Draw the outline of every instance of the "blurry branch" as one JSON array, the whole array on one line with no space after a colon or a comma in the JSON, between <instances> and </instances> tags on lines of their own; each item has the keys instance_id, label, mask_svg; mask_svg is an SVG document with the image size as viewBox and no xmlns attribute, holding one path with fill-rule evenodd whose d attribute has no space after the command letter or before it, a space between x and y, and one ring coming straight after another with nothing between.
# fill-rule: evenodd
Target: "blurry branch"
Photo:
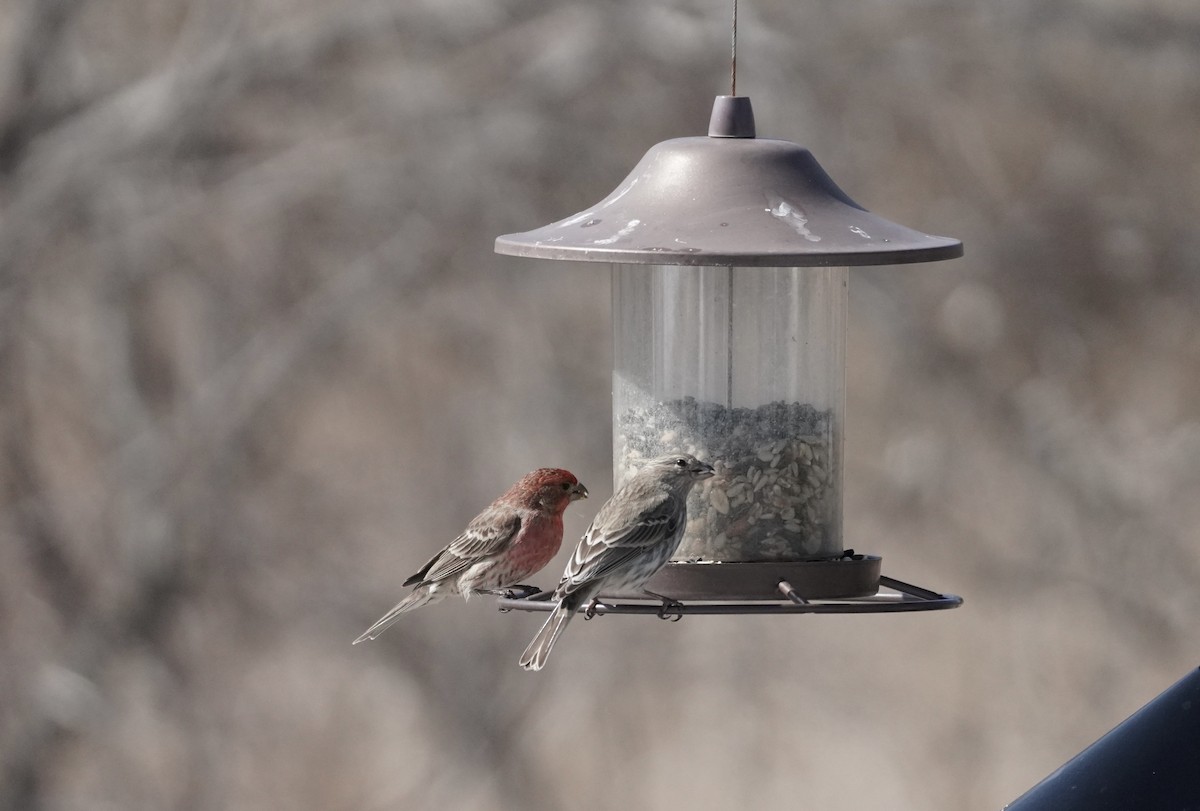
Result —
<instances>
[{"instance_id":1,"label":"blurry branch","mask_svg":"<svg viewBox=\"0 0 1200 811\"><path fill-rule=\"evenodd\" d=\"M131 550L121 598L115 606L95 606L86 586L88 577L74 566L68 543L54 532L56 503L44 492L30 431L15 424L9 434L13 487L10 498L37 571L71 633L63 668L96 682L109 659L132 640L153 640L170 621L175 604L188 592L180 536L194 489L221 477L221 465L241 433L319 345L379 290L384 273L394 276L387 284L409 294L427 280L428 263L405 248L430 242L411 232L421 224L415 219L384 245L331 277L290 310L257 331L166 418L159 422L141 403L136 371L129 366L128 327L114 303L121 301L119 279L109 280L119 296L105 306L95 361L102 366L86 375L96 402L83 406L103 429L127 437L110 458L112 510L108 531L118 549ZM74 217L87 212L107 176L129 160L145 160L170 149L218 115L222 104L262 85L294 83L299 90L323 60L389 33L403 11L391 3L361 3L318 14L267 33L234 32L158 67L154 72L112 92L76 100L70 110L51 117L38 109L40 78L55 53L54 44L79 6L62 0L32 3L0 117L0 169L9 173L9 194L0 233L0 315L20 314L30 285L40 278L37 249L62 235ZM4 783L16 792L4 798L9 806L29 809L36 805L38 770L65 731L48 715L31 712L15 757L7 758ZM8 378L15 382L21 375L11 341L18 326L38 327L27 318L6 318L0 348ZM38 419L38 403L9 389L18 423ZM204 202L199 194L186 207Z\"/></svg>"},{"instance_id":2,"label":"blurry branch","mask_svg":"<svg viewBox=\"0 0 1200 811\"><path fill-rule=\"evenodd\" d=\"M123 159L151 157L155 152L175 145L184 134L195 131L206 118L216 118L219 105L252 87L275 82L301 82L319 62L355 45L379 37L401 12L382 3L361 3L307 18L301 22L263 34L227 35L194 54L181 54L152 73L112 92L77 102L71 114L49 118L36 112L36 105L24 103L21 91L34 80L38 64L32 55L50 58L44 40L62 30L75 3L53 0L36 0L34 19L26 36L42 43L24 43L30 56L17 61L15 86L0 113L0 148L4 148L0 168L9 167L11 189L0 232L0 317L13 305L32 267L26 259L80 203L91 199L102 177ZM20 277L13 271L25 265Z\"/></svg>"},{"instance_id":3,"label":"blurry branch","mask_svg":"<svg viewBox=\"0 0 1200 811\"><path fill-rule=\"evenodd\" d=\"M335 275L272 324L258 331L169 420L170 426L157 426L142 412L143 429L117 451L113 479L118 517L109 531L129 535L116 546L132 546L122 598L111 608L83 604L87 593L59 541L51 535L50 504L37 492L22 491L16 506L33 557L72 632L62 667L96 684L108 661L127 645L142 639L158 646L160 630L168 626L175 607L187 596L189 572L178 537L188 519L186 483L203 486L209 478L221 475L218 468L233 442L260 408L289 378L320 342L379 291L383 272L396 274L395 282L403 292L411 292L427 279L424 262L410 261L400 268L390 262L413 237L406 228L374 252ZM21 742L10 749L3 780L10 796L0 795L0 806L28 811L37 807L39 770L49 761L46 756L66 733L50 715L29 712ZM14 474L37 488L27 432L10 433L10 460L23 464ZM135 398L133 381L115 373L109 382ZM25 416L31 419L37 404L25 402Z\"/></svg>"},{"instance_id":4,"label":"blurry branch","mask_svg":"<svg viewBox=\"0 0 1200 811\"><path fill-rule=\"evenodd\" d=\"M414 257L401 268L391 264L414 234L406 228L373 253L349 264L272 323L260 329L160 426L140 404L134 373L128 367L126 330L121 312L109 312L97 361L107 368L91 376L105 386L96 415L103 425L134 429L111 463L116 547L134 548L122 598L115 607L91 604L86 576L74 567L64 541L55 534L54 505L42 491L28 424L39 411L35 402L13 402L9 412L22 414L8 434L12 489L8 495L34 565L71 633L62 668L98 684L107 662L125 646L141 639L153 642L187 592L187 570L178 538L188 514L177 492L181 483L201 483L213 476L241 430L316 347L379 289L383 273L393 273L400 289L410 291L422 281L424 265ZM352 37L374 34L382 14L338 14L336 26L321 19L295 36L250 42L239 50L224 42L197 60L177 63L109 97L98 99L35 138L36 120L11 109L6 122L8 162L21 168L0 233L7 311L23 304L22 286L35 280L32 250L59 230L65 202L87 199L109 165L127 155L139 157L188 130L192 118L231 91L230 84L280 76L304 67ZM7 748L0 806L28 811L39 806L41 770L54 761L48 756L68 733L52 716L31 707L17 741ZM14 366L16 350L8 343L3 356L10 398L22 371ZM10 318L6 332L25 324L28 319ZM12 269L23 266L24 278L16 281Z\"/></svg>"},{"instance_id":5,"label":"blurry branch","mask_svg":"<svg viewBox=\"0 0 1200 811\"><path fill-rule=\"evenodd\" d=\"M566 32L579 29L602 13L592 3L566 3L531 8L529 16L497 30L484 39L469 44L457 50L432 72L447 76L454 85L451 100L455 105L470 105L478 103L484 94L495 95L495 83L489 80L498 65L505 66L515 82L521 77L522 70L542 54L545 43L552 43Z\"/></svg>"},{"instance_id":6,"label":"blurry branch","mask_svg":"<svg viewBox=\"0 0 1200 811\"><path fill-rule=\"evenodd\" d=\"M30 171L41 177L51 175L70 183L73 171L40 172L41 166L83 171L128 154L142 155L165 144L169 145L221 102L234 98L254 88L272 84L294 85L296 89L311 92L310 80L320 62L363 47L387 33L395 32L404 12L386 3L358 3L327 13L310 15L307 19L267 33L232 34L194 54L180 55L153 73L117 91L82 105L79 112L44 132L29 151ZM533 19L504 30L485 46L470 43L459 51L460 69L473 74L485 73L476 63L481 58L494 68L498 50L513 55L528 54L530 41L543 37L581 12L574 6L558 11L540 13ZM46 194L54 196L55 189L46 189Z\"/></svg>"},{"instance_id":7,"label":"blurry branch","mask_svg":"<svg viewBox=\"0 0 1200 811\"><path fill-rule=\"evenodd\" d=\"M87 576L76 566L58 529L56 517L50 507L40 495L42 488L38 467L29 438L31 430L28 410L11 403L4 403L11 419L24 424L9 427L5 446L10 472L5 500L15 523L18 537L23 539L35 574L48 589L52 603L68 625L78 622L82 617L90 601L90 589Z\"/></svg>"},{"instance_id":8,"label":"blurry branch","mask_svg":"<svg viewBox=\"0 0 1200 811\"><path fill-rule=\"evenodd\" d=\"M1175 4L1159 3L1157 8L1139 8L1134 4L1098 4L1076 0L1075 2L1032 3L1031 24L1040 27L1057 24L1077 31L1082 25L1096 41L1115 41L1124 45L1146 49L1160 47L1169 42L1191 47L1200 40L1200 21L1187 4ZM1170 13L1167 8L1173 8L1177 13Z\"/></svg>"},{"instance_id":9,"label":"blurry branch","mask_svg":"<svg viewBox=\"0 0 1200 811\"><path fill-rule=\"evenodd\" d=\"M13 168L31 138L54 118L54 113L45 107L45 96L41 93L43 76L49 63L58 56L61 37L71 18L84 5L74 0L28 0L22 10L24 17L22 31L14 37L16 45L9 56L3 79L4 85L0 91L0 176L7 175Z\"/></svg>"},{"instance_id":10,"label":"blurry branch","mask_svg":"<svg viewBox=\"0 0 1200 811\"><path fill-rule=\"evenodd\" d=\"M228 34L192 54L180 55L151 74L111 93L78 101L71 114L48 120L19 105L0 108L0 134L12 132L5 164L12 173L10 201L0 222L0 345L11 336L5 315L17 306L32 267L28 259L83 202L92 200L104 175L123 160L148 157L177 145L183 135L203 128L204 121L220 119L220 105L252 89L273 84L294 85L297 90L312 90L306 82L321 61L361 47L397 31L405 11L388 3L363 2L319 14L266 33ZM548 11L536 9L530 19L508 26L484 41L463 45L442 69L455 78L454 105L470 105L476 95L470 88L488 86L486 79L495 66L529 55L531 43L580 17L581 7L572 6ZM41 27L56 33L66 24L67 16L48 14L54 8L74 5L64 0L52 0L39 15L55 22ZM446 94L425 98L425 104L439 105ZM415 116L419 111L407 108L406 115ZM30 47L30 53L46 53Z\"/></svg>"},{"instance_id":11,"label":"blurry branch","mask_svg":"<svg viewBox=\"0 0 1200 811\"><path fill-rule=\"evenodd\" d=\"M389 274L388 286L395 286L400 293L413 294L430 281L426 264L404 249L416 243L411 223L376 250L331 277L273 323L260 329L169 417L165 426L148 424L119 450L120 468L131 469L156 459L169 461L156 478L162 491L177 485L186 474L201 478L220 459L219 454L295 371L296 367L337 328L349 321L354 311L366 305L383 286L381 278ZM178 436L182 445L165 454L162 447Z\"/></svg>"}]
</instances>

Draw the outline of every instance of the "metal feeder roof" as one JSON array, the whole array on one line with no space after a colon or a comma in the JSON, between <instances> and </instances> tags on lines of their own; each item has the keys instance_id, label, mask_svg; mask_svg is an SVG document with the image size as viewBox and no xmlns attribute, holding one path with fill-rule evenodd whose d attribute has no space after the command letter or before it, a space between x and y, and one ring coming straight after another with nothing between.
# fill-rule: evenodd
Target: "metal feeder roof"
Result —
<instances>
[{"instance_id":1,"label":"metal feeder roof","mask_svg":"<svg viewBox=\"0 0 1200 811\"><path fill-rule=\"evenodd\" d=\"M717 96L707 136L672 139L653 146L616 190L598 204L557 222L530 231L498 237L494 248L500 254L557 260L651 264L784 267L807 266L854 266L940 261L963 255L959 240L924 233L893 223L862 208L839 188L807 149L787 141L756 138L750 98L743 96Z\"/></svg>"}]
</instances>

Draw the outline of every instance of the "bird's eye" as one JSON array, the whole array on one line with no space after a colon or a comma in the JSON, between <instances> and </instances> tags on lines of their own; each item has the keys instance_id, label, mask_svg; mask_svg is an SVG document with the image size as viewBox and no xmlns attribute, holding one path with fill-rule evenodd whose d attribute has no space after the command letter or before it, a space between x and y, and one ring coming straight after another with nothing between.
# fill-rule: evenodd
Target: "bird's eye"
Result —
<instances>
[{"instance_id":1,"label":"bird's eye","mask_svg":"<svg viewBox=\"0 0 1200 811\"><path fill-rule=\"evenodd\" d=\"M571 487L570 483L566 482L564 482L561 486L564 491L568 491Z\"/></svg>"},{"instance_id":2,"label":"bird's eye","mask_svg":"<svg viewBox=\"0 0 1200 811\"><path fill-rule=\"evenodd\" d=\"M675 465L678 467L683 468L687 467L687 460L683 458L680 458L675 461Z\"/></svg>"}]
</instances>

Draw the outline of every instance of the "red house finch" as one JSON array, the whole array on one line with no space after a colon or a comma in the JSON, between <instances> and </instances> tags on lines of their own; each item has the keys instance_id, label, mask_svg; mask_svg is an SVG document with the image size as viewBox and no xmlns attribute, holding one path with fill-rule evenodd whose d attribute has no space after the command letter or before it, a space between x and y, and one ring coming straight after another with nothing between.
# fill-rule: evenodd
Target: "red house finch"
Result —
<instances>
[{"instance_id":1,"label":"red house finch","mask_svg":"<svg viewBox=\"0 0 1200 811\"><path fill-rule=\"evenodd\" d=\"M686 526L686 501L689 491L696 482L714 475L714 467L687 454L678 454L653 459L603 505L575 550L554 595L558 603L547 620L521 656L520 665L527 670L541 670L557 639L580 606L592 602L601 591L638 591L671 558L679 544Z\"/></svg>"},{"instance_id":2,"label":"red house finch","mask_svg":"<svg viewBox=\"0 0 1200 811\"><path fill-rule=\"evenodd\" d=\"M353 644L377 637L405 612L454 594L462 594L467 600L472 593L496 593L541 570L559 551L563 533L563 515L570 502L587 497L588 491L568 470L540 468L526 475L470 522L465 531L404 582L404 586L415 585L414 590L356 639Z\"/></svg>"}]
</instances>

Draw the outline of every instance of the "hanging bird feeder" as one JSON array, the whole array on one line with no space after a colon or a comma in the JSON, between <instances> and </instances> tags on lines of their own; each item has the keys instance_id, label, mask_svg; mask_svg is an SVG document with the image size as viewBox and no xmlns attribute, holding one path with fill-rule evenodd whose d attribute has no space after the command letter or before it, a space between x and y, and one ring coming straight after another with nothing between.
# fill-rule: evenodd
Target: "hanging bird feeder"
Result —
<instances>
[{"instance_id":1,"label":"hanging bird feeder","mask_svg":"<svg viewBox=\"0 0 1200 811\"><path fill-rule=\"evenodd\" d=\"M808 150L790 142L758 138L748 96L717 96L707 136L668 140L653 146L615 191L594 206L536 230L498 237L495 251L516 257L606 263L612 266L614 486L620 487L646 459L686 451L715 465L719 475L695 488L689 500L687 532L673 560L646 587L683 603L678 613L850 613L953 608L962 599L882 576L880 557L846 550L842 523L847 289L849 266L931 262L962 256L961 242L912 230L868 212L841 191ZM596 613L660 613L662 607L620 595L602 595ZM502 609L549 610L545 594L501 600Z\"/></svg>"}]
</instances>

